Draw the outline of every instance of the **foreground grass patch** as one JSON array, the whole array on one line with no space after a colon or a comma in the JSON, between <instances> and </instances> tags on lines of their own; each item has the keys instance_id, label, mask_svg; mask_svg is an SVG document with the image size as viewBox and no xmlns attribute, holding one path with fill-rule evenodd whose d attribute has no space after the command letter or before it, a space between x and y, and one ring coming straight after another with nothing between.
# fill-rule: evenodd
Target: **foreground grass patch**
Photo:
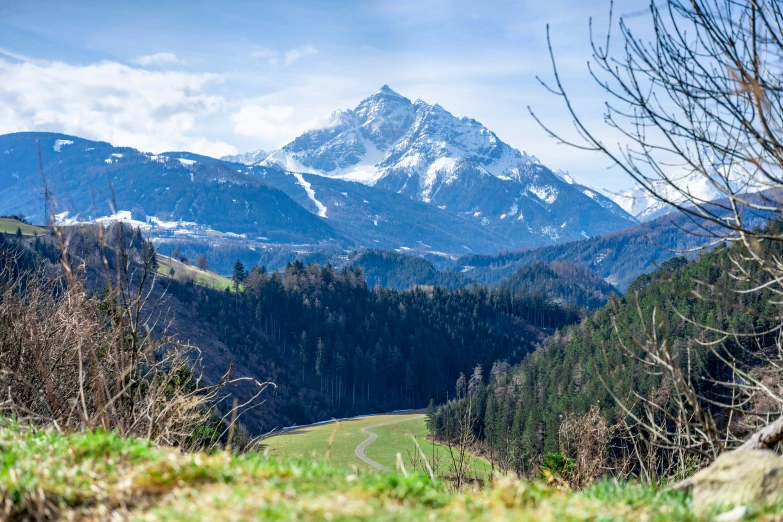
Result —
<instances>
[{"instance_id":1,"label":"foreground grass patch","mask_svg":"<svg viewBox=\"0 0 783 522\"><path fill-rule=\"evenodd\" d=\"M661 492L640 486L603 483L579 493L562 492L541 484L497 477L487 489L456 494L449 491L447 486L420 474L358 473L312 459L282 460L260 454L238 456L190 454L100 432L63 435L6 424L0 425L0 519L106 519L119 517L138 520L403 520L407 521L442 520L572 520L685 521L710 520L693 515L687 495ZM768 509L751 515L751 519L772 520L780 517L781 509Z\"/></svg>"}]
</instances>

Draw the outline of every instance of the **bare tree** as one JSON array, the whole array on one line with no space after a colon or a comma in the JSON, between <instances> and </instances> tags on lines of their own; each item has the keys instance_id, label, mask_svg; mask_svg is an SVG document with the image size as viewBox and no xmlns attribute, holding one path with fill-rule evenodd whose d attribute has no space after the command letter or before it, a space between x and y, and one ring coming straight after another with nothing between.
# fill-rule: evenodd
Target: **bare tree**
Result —
<instances>
[{"instance_id":1,"label":"bare tree","mask_svg":"<svg viewBox=\"0 0 783 522\"><path fill-rule=\"evenodd\" d=\"M0 250L0 385L4 391L0 411L37 424L52 426L59 431L99 428L146 438L168 445L217 444L232 426L213 422L214 408L225 396L221 393L230 381L228 372L218 382L207 384L202 380L197 349L169 334L169 322L162 307L167 297L165 290L157 284L154 248L137 233L119 224L106 229L99 227L76 229L58 226L52 227L61 252L59 266L40 265L33 269L18 263L24 251L6 246ZM74 248L89 257L99 252L98 267L92 266L93 275L104 266L106 279L101 289L88 289L86 272L88 260L73 253ZM209 425L215 428L206 440L194 440L194 429ZM271 384L258 382L258 395Z\"/></svg>"},{"instance_id":2,"label":"bare tree","mask_svg":"<svg viewBox=\"0 0 783 522\"><path fill-rule=\"evenodd\" d=\"M475 427L478 420L478 413L475 398L475 388L470 387L465 375L461 373L456 384L456 396L452 406L456 409L454 417L448 421L446 438L445 442L448 450L452 475L457 490L461 490L465 486L468 475L474 464L476 459L470 452L475 442Z\"/></svg>"},{"instance_id":3,"label":"bare tree","mask_svg":"<svg viewBox=\"0 0 783 522\"><path fill-rule=\"evenodd\" d=\"M197 257L196 261L196 265L200 270L204 271L208 269L208 261L205 255L202 254Z\"/></svg>"},{"instance_id":4,"label":"bare tree","mask_svg":"<svg viewBox=\"0 0 783 522\"><path fill-rule=\"evenodd\" d=\"M582 487L599 478L607 471L606 467L608 448L613 429L601 415L597 405L593 405L586 414L578 415L573 413L567 414L560 426L559 435L561 452L567 457L573 459L574 465L567 475L566 480L571 486Z\"/></svg>"},{"instance_id":5,"label":"bare tree","mask_svg":"<svg viewBox=\"0 0 783 522\"><path fill-rule=\"evenodd\" d=\"M588 65L590 74L607 95L604 117L608 132L621 136L621 143L610 145L581 118L560 77L549 33L548 38L555 81L542 84L564 101L577 133L573 139L551 129L533 115L551 135L572 146L601 153L657 200L684 214L707 247L726 242L740 245L730 251L728 271L735 284L729 290L699 284L692 297L739 308L744 313L765 319L763 329L736 329L696 323L684 312L680 320L696 324L704 334L676 346L656 312L647 318L639 311L642 329L630 343L620 342L622 349L648 371L660 377L661 387L651 396L615 397L627 416L623 421L632 453L648 478L674 470L681 476L709 462L726 449L770 448L783 439L783 394L780 389L783 375L783 316L780 305L783 294L783 257L779 246L783 239L783 227L757 225L783 217L783 4L773 0L668 0L650 5L652 41L644 42L621 18L615 33L610 9L609 30L604 39L591 38L594 61ZM706 354L715 360L719 370L695 380L691 366ZM743 304L743 296L762 294L765 309L751 309ZM690 180L700 180L720 196L717 200L698 192ZM742 444L743 434L763 428ZM657 456L651 459L649 448L654 446ZM664 454L668 464L656 460Z\"/></svg>"}]
</instances>

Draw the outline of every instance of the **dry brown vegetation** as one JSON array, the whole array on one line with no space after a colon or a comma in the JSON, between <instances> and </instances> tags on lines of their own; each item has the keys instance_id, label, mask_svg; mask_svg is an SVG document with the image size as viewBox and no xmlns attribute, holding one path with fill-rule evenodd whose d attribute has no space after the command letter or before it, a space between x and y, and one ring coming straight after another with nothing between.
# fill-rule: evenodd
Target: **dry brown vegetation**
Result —
<instances>
[{"instance_id":1,"label":"dry brown vegetation","mask_svg":"<svg viewBox=\"0 0 783 522\"><path fill-rule=\"evenodd\" d=\"M198 350L169 334L165 291L156 287L157 279L155 249L137 233L118 225L106 229L99 227L86 230L54 228L59 264L41 263L31 266L21 245L3 250L0 265L0 386L3 390L0 406L1 414L65 432L99 428L126 436L131 435L168 445L214 445L223 440L231 427L216 414L215 405L225 398L221 392L229 381L229 374L207 386L200 377ZM92 236L100 247L85 250L89 255L81 258L71 253ZM88 286L88 278L100 280ZM258 394L268 385L259 384Z\"/></svg>"}]
</instances>

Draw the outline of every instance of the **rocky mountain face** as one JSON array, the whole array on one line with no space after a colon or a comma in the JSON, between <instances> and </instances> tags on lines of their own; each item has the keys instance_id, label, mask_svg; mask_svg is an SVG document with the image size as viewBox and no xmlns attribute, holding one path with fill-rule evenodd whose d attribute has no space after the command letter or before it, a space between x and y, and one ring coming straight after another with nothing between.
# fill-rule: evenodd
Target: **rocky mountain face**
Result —
<instances>
[{"instance_id":1,"label":"rocky mountain face","mask_svg":"<svg viewBox=\"0 0 783 522\"><path fill-rule=\"evenodd\" d=\"M587 237L632 225L637 221L608 197L575 182L567 173L552 171L534 157L511 147L474 119L456 117L438 105L430 105L420 100L413 102L385 86L375 94L362 101L354 110L335 111L326 127L306 132L281 149L270 154L260 165L277 167L289 172L306 173L360 183L403 195L461 216L493 233L508 238L513 245L535 245Z\"/></svg>"}]
</instances>

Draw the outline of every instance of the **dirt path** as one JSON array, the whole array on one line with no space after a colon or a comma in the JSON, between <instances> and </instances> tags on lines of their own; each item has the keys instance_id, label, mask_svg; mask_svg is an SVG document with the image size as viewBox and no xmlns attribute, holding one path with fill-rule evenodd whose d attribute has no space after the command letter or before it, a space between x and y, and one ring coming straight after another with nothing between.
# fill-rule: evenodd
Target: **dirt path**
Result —
<instances>
[{"instance_id":1,"label":"dirt path","mask_svg":"<svg viewBox=\"0 0 783 522\"><path fill-rule=\"evenodd\" d=\"M361 460L367 464L381 470L388 472L392 472L392 470L370 459L364 454L364 450L377 438L377 434L371 431L371 428L375 428L388 425L402 422L406 422L422 418L425 416L423 415L381 423L365 427L361 429L362 432L368 435L368 438L358 445L355 450L355 455Z\"/></svg>"}]
</instances>

